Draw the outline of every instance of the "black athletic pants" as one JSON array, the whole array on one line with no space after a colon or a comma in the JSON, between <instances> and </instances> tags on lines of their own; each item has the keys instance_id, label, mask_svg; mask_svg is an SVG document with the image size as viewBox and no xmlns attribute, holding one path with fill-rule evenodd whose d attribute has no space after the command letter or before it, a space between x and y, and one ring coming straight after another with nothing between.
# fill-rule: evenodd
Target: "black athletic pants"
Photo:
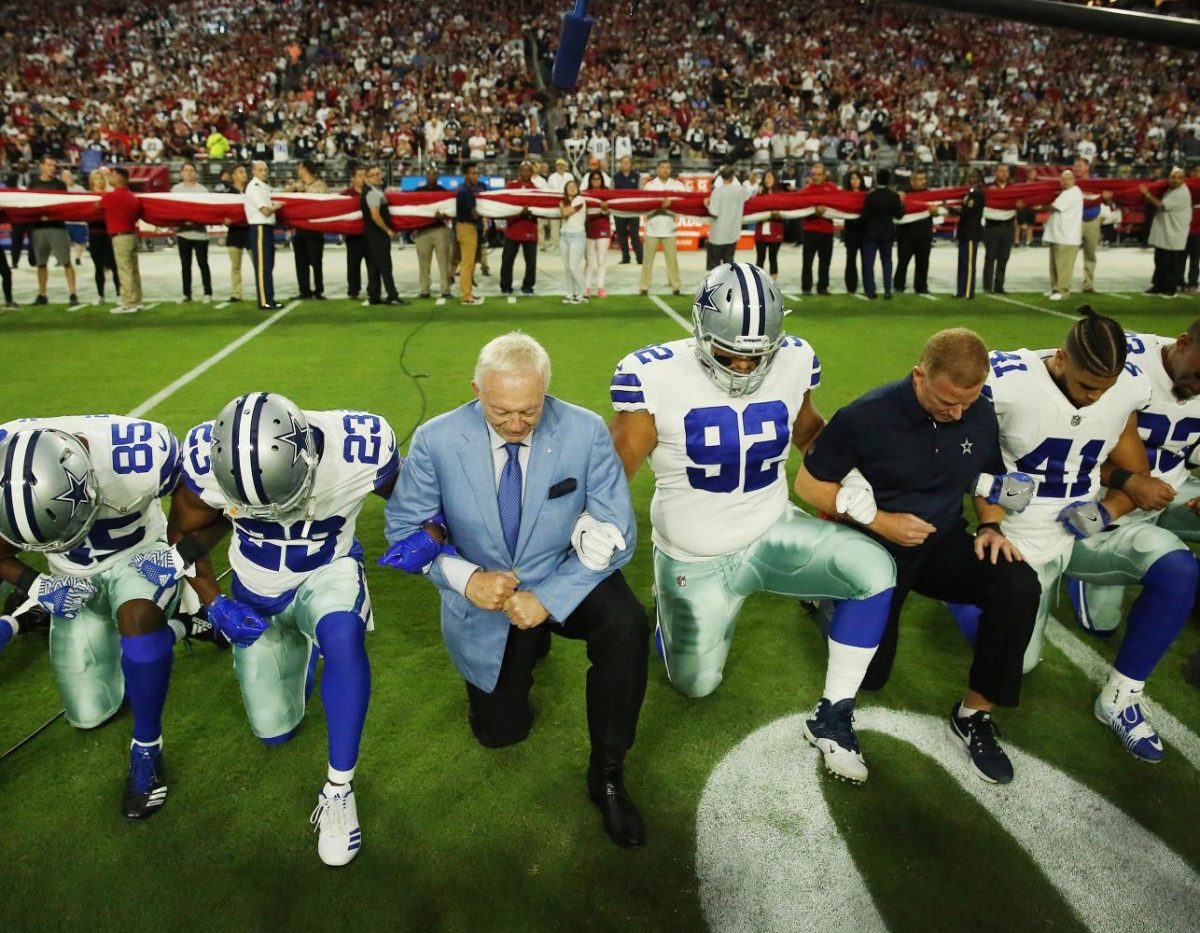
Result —
<instances>
[{"instance_id":1,"label":"black athletic pants","mask_svg":"<svg viewBox=\"0 0 1200 933\"><path fill-rule=\"evenodd\" d=\"M203 293L209 297L213 295L210 267L208 261L209 241L191 240L178 236L176 240L181 264L183 293L189 301L192 295L192 258L194 254L200 270Z\"/></svg>"},{"instance_id":2,"label":"black athletic pants","mask_svg":"<svg viewBox=\"0 0 1200 933\"><path fill-rule=\"evenodd\" d=\"M778 274L778 258L781 242L756 241L756 266L768 271L770 275L774 276ZM769 269L764 263L769 261Z\"/></svg>"},{"instance_id":3,"label":"black athletic pants","mask_svg":"<svg viewBox=\"0 0 1200 933\"><path fill-rule=\"evenodd\" d=\"M524 264L524 273L521 287L524 292L532 291L536 283L537 245L536 240L520 241L505 238L503 245L500 279L500 291L505 294L512 293L515 257L518 252L522 253Z\"/></svg>"},{"instance_id":4,"label":"black athletic pants","mask_svg":"<svg viewBox=\"0 0 1200 933\"><path fill-rule=\"evenodd\" d=\"M111 272L115 290L118 294L120 290L120 284L110 237L104 230L89 228L88 251L93 263L95 282L98 295L102 300L105 295L105 288L106 270Z\"/></svg>"}]
</instances>

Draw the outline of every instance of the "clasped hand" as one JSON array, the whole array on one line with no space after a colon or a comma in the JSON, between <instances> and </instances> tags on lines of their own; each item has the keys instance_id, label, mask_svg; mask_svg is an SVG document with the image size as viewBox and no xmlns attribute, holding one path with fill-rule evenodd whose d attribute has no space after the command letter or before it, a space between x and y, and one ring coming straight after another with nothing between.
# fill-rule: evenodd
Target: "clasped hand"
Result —
<instances>
[{"instance_id":1,"label":"clasped hand","mask_svg":"<svg viewBox=\"0 0 1200 933\"><path fill-rule=\"evenodd\" d=\"M465 590L466 597L480 609L505 612L512 624L522 629L533 628L545 621L550 613L531 591L518 591L519 580L513 572L476 570L471 576Z\"/></svg>"}]
</instances>

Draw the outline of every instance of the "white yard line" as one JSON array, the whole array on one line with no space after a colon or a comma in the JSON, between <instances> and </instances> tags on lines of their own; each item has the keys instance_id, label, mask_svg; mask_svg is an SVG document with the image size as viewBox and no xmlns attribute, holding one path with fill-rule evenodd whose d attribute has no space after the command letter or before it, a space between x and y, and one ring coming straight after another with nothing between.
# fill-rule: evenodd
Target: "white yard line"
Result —
<instances>
[{"instance_id":1,"label":"white yard line","mask_svg":"<svg viewBox=\"0 0 1200 933\"><path fill-rule=\"evenodd\" d=\"M227 302L222 302L214 305L214 309L219 310L225 309L229 306L230 302L226 301Z\"/></svg>"},{"instance_id":2,"label":"white yard line","mask_svg":"<svg viewBox=\"0 0 1200 933\"><path fill-rule=\"evenodd\" d=\"M998 301L1021 307L1033 311L1074 321L1078 319L1078 315L1045 308L1027 303L1022 301L992 293L985 293L986 296Z\"/></svg>"},{"instance_id":3,"label":"white yard line","mask_svg":"<svg viewBox=\"0 0 1200 933\"><path fill-rule=\"evenodd\" d=\"M914 293L919 295L921 298L932 301L938 301L939 299L931 294L925 293Z\"/></svg>"},{"instance_id":4,"label":"white yard line","mask_svg":"<svg viewBox=\"0 0 1200 933\"><path fill-rule=\"evenodd\" d=\"M871 300L866 296L862 294L855 292L852 296L858 300L865 301Z\"/></svg>"},{"instance_id":5,"label":"white yard line","mask_svg":"<svg viewBox=\"0 0 1200 933\"><path fill-rule=\"evenodd\" d=\"M794 301L802 301L803 297L800 295L792 293L789 293L784 296L787 298Z\"/></svg>"},{"instance_id":6,"label":"white yard line","mask_svg":"<svg viewBox=\"0 0 1200 933\"><path fill-rule=\"evenodd\" d=\"M438 306L442 306L446 304L447 299L443 297L436 298L435 305Z\"/></svg>"},{"instance_id":7,"label":"white yard line","mask_svg":"<svg viewBox=\"0 0 1200 933\"><path fill-rule=\"evenodd\" d=\"M1113 293L1103 293L1104 295L1126 301L1132 300L1133 299L1129 296L1119 293L1111 292Z\"/></svg>"},{"instance_id":8,"label":"white yard line","mask_svg":"<svg viewBox=\"0 0 1200 933\"><path fill-rule=\"evenodd\" d=\"M300 302L294 301L233 341L128 412L129 417L140 418L171 396L260 334L298 306Z\"/></svg>"},{"instance_id":9,"label":"white yard line","mask_svg":"<svg viewBox=\"0 0 1200 933\"><path fill-rule=\"evenodd\" d=\"M679 324L686 331L690 332L694 329L689 322L670 307L666 302L656 295L650 295L650 300L655 304L667 315Z\"/></svg>"},{"instance_id":10,"label":"white yard line","mask_svg":"<svg viewBox=\"0 0 1200 933\"><path fill-rule=\"evenodd\" d=\"M516 304L516 297L510 294L506 296L508 304L512 305Z\"/></svg>"}]
</instances>

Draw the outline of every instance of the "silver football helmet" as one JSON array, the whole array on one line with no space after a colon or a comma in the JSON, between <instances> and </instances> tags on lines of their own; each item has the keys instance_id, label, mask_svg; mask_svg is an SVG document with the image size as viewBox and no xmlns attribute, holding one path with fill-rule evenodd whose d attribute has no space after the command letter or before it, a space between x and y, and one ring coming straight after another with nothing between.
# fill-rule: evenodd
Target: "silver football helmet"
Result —
<instances>
[{"instance_id":1,"label":"silver football helmet","mask_svg":"<svg viewBox=\"0 0 1200 933\"><path fill-rule=\"evenodd\" d=\"M312 432L301 409L281 394L253 392L234 399L222 409L213 426L211 448L212 471L222 492L241 514L262 519L282 519L299 511L308 498L315 480L318 457Z\"/></svg>"},{"instance_id":2,"label":"silver football helmet","mask_svg":"<svg viewBox=\"0 0 1200 933\"><path fill-rule=\"evenodd\" d=\"M0 537L22 551L65 552L76 546L86 537L100 507L95 478L87 450L79 439L68 433L53 429L20 430L0 439Z\"/></svg>"},{"instance_id":3,"label":"silver football helmet","mask_svg":"<svg viewBox=\"0 0 1200 933\"><path fill-rule=\"evenodd\" d=\"M778 287L763 270L750 263L737 262L722 265L710 271L697 290L692 309L697 357L711 380L729 395L736 397L754 393L766 378L783 337L783 318L786 313ZM730 367L729 356L755 357L759 362L752 371L743 374Z\"/></svg>"}]
</instances>

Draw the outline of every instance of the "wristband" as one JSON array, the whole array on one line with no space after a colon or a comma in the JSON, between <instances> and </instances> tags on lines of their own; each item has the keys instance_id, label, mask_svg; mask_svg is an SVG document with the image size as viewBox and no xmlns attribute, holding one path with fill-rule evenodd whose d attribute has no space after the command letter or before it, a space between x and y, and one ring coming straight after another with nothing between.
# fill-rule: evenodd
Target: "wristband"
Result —
<instances>
[{"instance_id":1,"label":"wristband","mask_svg":"<svg viewBox=\"0 0 1200 933\"><path fill-rule=\"evenodd\" d=\"M189 567L205 556L205 551L194 535L188 535L180 539L175 548L180 557Z\"/></svg>"},{"instance_id":2,"label":"wristband","mask_svg":"<svg viewBox=\"0 0 1200 933\"><path fill-rule=\"evenodd\" d=\"M1004 536L1000 522L988 522L978 524L976 534L986 529L992 530Z\"/></svg>"},{"instance_id":3,"label":"wristband","mask_svg":"<svg viewBox=\"0 0 1200 933\"><path fill-rule=\"evenodd\" d=\"M1122 468L1114 468L1111 472L1109 479L1106 485L1109 489L1116 490L1122 490L1125 485L1128 481L1134 475L1133 472Z\"/></svg>"},{"instance_id":4,"label":"wristband","mask_svg":"<svg viewBox=\"0 0 1200 933\"><path fill-rule=\"evenodd\" d=\"M25 569L18 578L15 584L16 588L28 595L30 595L37 579L39 575L38 572L32 569Z\"/></svg>"}]
</instances>

